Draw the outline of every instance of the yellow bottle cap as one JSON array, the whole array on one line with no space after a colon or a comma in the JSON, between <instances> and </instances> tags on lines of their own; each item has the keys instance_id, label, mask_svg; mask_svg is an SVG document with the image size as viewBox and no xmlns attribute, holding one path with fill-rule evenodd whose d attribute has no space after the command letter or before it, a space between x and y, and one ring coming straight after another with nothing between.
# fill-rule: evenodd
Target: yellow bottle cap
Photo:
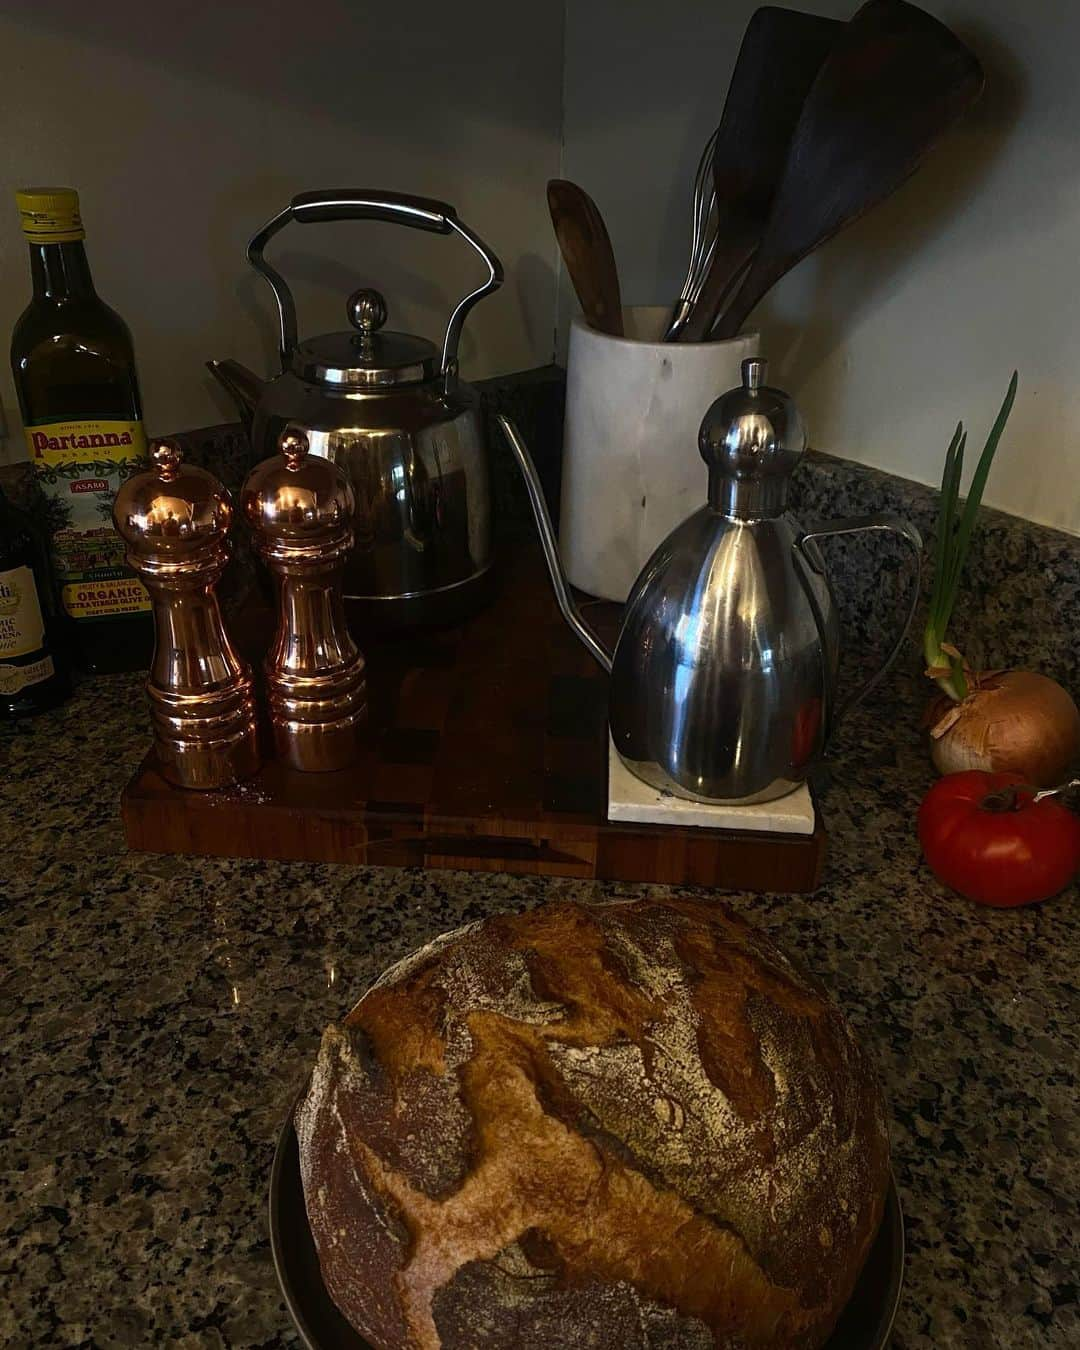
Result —
<instances>
[{"instance_id":1,"label":"yellow bottle cap","mask_svg":"<svg viewBox=\"0 0 1080 1350\"><path fill-rule=\"evenodd\" d=\"M15 195L24 235L33 243L52 243L78 241L85 237L80 215L78 192L68 187L32 187L18 190Z\"/></svg>"}]
</instances>

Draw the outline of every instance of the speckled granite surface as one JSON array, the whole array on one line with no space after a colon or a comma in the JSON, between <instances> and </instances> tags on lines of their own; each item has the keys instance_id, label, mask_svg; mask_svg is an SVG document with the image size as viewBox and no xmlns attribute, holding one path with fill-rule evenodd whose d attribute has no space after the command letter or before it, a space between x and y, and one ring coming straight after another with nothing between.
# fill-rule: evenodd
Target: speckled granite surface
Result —
<instances>
[{"instance_id":1,"label":"speckled granite surface","mask_svg":"<svg viewBox=\"0 0 1080 1350\"><path fill-rule=\"evenodd\" d=\"M313 1057L322 1025L345 1012L381 968L437 932L483 914L526 907L558 894L597 899L640 893L639 888L460 873L423 873L124 854L117 811L117 794L145 750L146 721L135 676L84 683L74 701L45 721L2 732L0 801L9 829L0 920L0 1035L6 1061L0 1082L0 1345L263 1347L296 1344L273 1281L264 1204L275 1132ZM824 797L832 848L825 886L812 897L734 895L730 900L821 977L849 1013L876 1059L892 1106L894 1164L907 1218L907 1285L894 1343L901 1348L1071 1346L1080 1343L1076 1282L1078 1233L1077 966L1080 912L1075 892L1036 908L1011 912L983 911L944 893L918 859L911 818L929 776L914 728L918 702L903 676L851 720Z\"/></svg>"},{"instance_id":2,"label":"speckled granite surface","mask_svg":"<svg viewBox=\"0 0 1080 1350\"><path fill-rule=\"evenodd\" d=\"M1080 687L1080 636L1074 616L1080 613L1080 538L983 507L974 533L951 626L951 638L977 669L1001 668L1021 664L1054 676L1076 692ZM928 546L934 538L938 502L937 490L833 456L811 452L794 474L792 505L806 529L827 518L889 511L916 524ZM877 533L825 542L824 548L850 635L860 635L871 648L883 650L910 577L908 552L887 536ZM910 644L906 668L916 672L922 664L917 644ZM923 599L928 598L933 574L927 565L923 577Z\"/></svg>"},{"instance_id":3,"label":"speckled granite surface","mask_svg":"<svg viewBox=\"0 0 1080 1350\"><path fill-rule=\"evenodd\" d=\"M272 1347L297 1344L276 1289L267 1236L266 1193L275 1133L311 1062L323 1024L342 1015L383 967L438 932L478 916L531 906L559 894L600 900L640 894L648 888L510 877L128 855L122 846L117 796L147 747L147 722L137 676L85 682L72 702L40 722L0 728L0 808L7 825L0 903L0 1345ZM1035 909L986 911L945 893L920 861L913 833L914 810L931 777L916 727L923 689L904 669L858 711L843 732L822 799L832 841L825 884L815 896L727 896L824 981L850 1016L876 1059L892 1107L894 1164L908 1223L907 1285L893 1344L906 1350L1079 1345L1080 1148L1078 970L1080 915L1076 890ZM806 504L832 514L875 507L846 467L824 460ZM882 596L864 580L843 589L842 605L869 643L881 630L864 609ZM1005 584L1045 553L1018 554L1013 521L994 573ZM1047 657L1074 671L1075 644L1048 639ZM1018 583L1030 609L1037 586L1029 577Z\"/></svg>"}]
</instances>

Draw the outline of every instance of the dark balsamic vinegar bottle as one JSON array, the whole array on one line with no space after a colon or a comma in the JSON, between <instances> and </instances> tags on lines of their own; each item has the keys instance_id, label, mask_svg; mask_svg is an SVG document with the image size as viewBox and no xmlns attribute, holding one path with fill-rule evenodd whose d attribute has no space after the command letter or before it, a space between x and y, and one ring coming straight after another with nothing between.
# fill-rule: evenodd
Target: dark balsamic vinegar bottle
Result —
<instances>
[{"instance_id":1,"label":"dark balsamic vinegar bottle","mask_svg":"<svg viewBox=\"0 0 1080 1350\"><path fill-rule=\"evenodd\" d=\"M60 638L55 592L46 542L42 539L26 513L16 508L0 489L0 718L9 719L46 711L63 701L71 691Z\"/></svg>"}]
</instances>

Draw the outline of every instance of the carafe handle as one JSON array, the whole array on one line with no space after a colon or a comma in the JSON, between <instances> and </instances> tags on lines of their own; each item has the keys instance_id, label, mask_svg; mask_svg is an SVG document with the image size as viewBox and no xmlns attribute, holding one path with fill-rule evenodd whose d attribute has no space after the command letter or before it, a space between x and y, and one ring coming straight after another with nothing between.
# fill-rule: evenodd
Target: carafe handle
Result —
<instances>
[{"instance_id":1,"label":"carafe handle","mask_svg":"<svg viewBox=\"0 0 1080 1350\"><path fill-rule=\"evenodd\" d=\"M247 257L254 268L269 282L277 303L280 332L279 353L284 368L297 342L296 308L286 280L264 259L265 244L292 220L302 224L338 220L378 220L442 234L456 233L479 255L489 272L486 281L459 301L448 322L442 346L441 372L444 379L452 380L457 374L458 347L465 318L477 301L501 286L504 271L496 254L458 218L453 206L437 200L382 190L342 188L307 192L296 195L290 204L259 229L248 244Z\"/></svg>"},{"instance_id":2,"label":"carafe handle","mask_svg":"<svg viewBox=\"0 0 1080 1350\"><path fill-rule=\"evenodd\" d=\"M826 708L825 741L827 745L841 721L877 685L893 664L901 649L910 629L920 597L923 541L919 532L911 523L891 514L873 514L864 516L828 521L811 530L805 531L796 539L794 547L810 569L824 577L825 571L820 552L807 546L820 539L873 531L883 531L899 535L911 548L916 563L909 599L899 633L877 670L832 713ZM824 639L824 625L811 589L807 587L822 640L823 659L827 658ZM828 691L829 673L827 669L825 687Z\"/></svg>"}]
</instances>

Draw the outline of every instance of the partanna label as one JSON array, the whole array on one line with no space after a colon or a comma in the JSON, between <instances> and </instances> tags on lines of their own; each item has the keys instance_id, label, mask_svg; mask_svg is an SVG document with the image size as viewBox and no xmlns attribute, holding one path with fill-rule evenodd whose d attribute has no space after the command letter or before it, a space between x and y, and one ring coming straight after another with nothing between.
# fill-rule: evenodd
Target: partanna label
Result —
<instances>
[{"instance_id":1,"label":"partanna label","mask_svg":"<svg viewBox=\"0 0 1080 1350\"><path fill-rule=\"evenodd\" d=\"M42 487L54 503L53 555L65 611L77 620L101 619L150 611L151 604L144 586L124 563L124 544L112 525L112 502L121 483L139 468L146 455L146 438L141 422L97 419L70 419L26 427L26 442Z\"/></svg>"}]
</instances>

